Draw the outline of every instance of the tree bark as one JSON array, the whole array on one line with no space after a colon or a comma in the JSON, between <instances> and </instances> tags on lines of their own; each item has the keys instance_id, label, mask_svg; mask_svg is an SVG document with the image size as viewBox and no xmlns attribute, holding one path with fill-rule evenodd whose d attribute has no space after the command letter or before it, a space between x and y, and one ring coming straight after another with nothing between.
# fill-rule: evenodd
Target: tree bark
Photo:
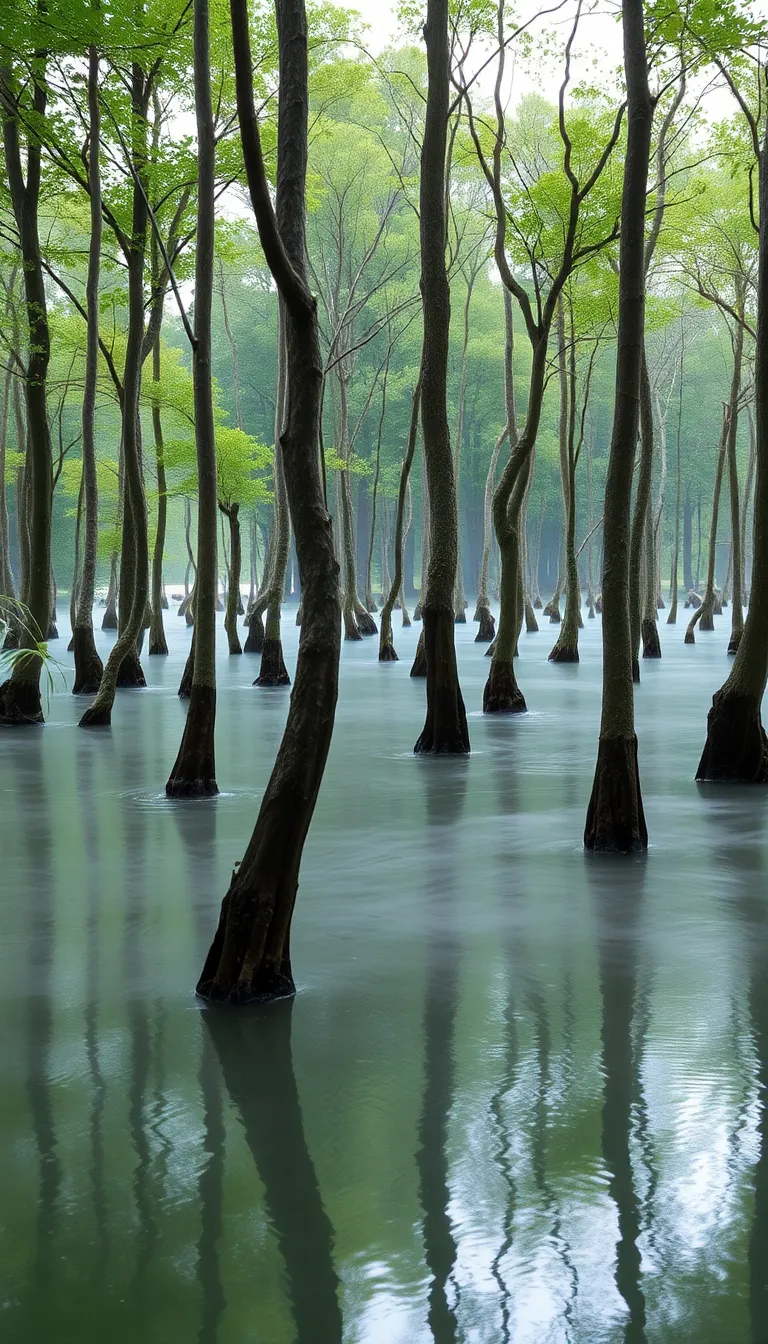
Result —
<instances>
[{"instance_id":1,"label":"tree bark","mask_svg":"<svg viewBox=\"0 0 768 1344\"><path fill-rule=\"evenodd\" d=\"M50 338L38 222L38 214L41 186L41 141L29 135L26 153L26 179L22 165L20 126L22 118L14 111L16 99L10 70L0 68L0 86L2 90L2 123L6 171L22 261L27 327L28 351L25 383L27 460L24 485L29 491L29 566L23 596L29 615L19 636L19 646L30 650L30 656L17 662L8 681L0 687L0 720L17 726L43 722L40 688L41 659L35 652L37 644L45 641L50 615L52 472L50 436L47 413L47 378L50 355ZM37 50L31 59L32 105L36 118L45 119L47 104L46 53Z\"/></svg>"},{"instance_id":2,"label":"tree bark","mask_svg":"<svg viewBox=\"0 0 768 1344\"><path fill-rule=\"evenodd\" d=\"M728 406L723 406L723 422L716 466L710 529L706 584L703 598L687 628L684 643L689 644L695 643L695 627L698 623L702 630L711 631L715 629L713 618L715 602L715 571L719 508L724 469L727 453L729 413Z\"/></svg>"},{"instance_id":3,"label":"tree bark","mask_svg":"<svg viewBox=\"0 0 768 1344\"><path fill-rule=\"evenodd\" d=\"M193 363L193 388L198 485L197 566L195 592L194 668L187 717L178 754L166 785L168 797L208 796L217 794L215 755L216 674L215 666L217 577L218 573L217 540L218 502L211 359L211 315L213 298L215 205L215 135L210 76L209 0L194 0L193 43L198 172Z\"/></svg>"},{"instance_id":4,"label":"tree bark","mask_svg":"<svg viewBox=\"0 0 768 1344\"><path fill-rule=\"evenodd\" d=\"M445 173L449 88L448 0L428 0L424 35L427 53L428 88L421 158L420 197L421 287L424 321L421 375L421 403L425 461L429 492L431 552L423 610L427 679L427 709L425 725L414 748L417 753L467 753L470 748L466 714L459 684L454 639L454 592L458 559L458 527L456 493L447 414L447 372L450 324L450 293L445 260L446 233Z\"/></svg>"},{"instance_id":5,"label":"tree bark","mask_svg":"<svg viewBox=\"0 0 768 1344\"><path fill-rule=\"evenodd\" d=\"M653 110L649 91L642 0L623 0L624 61L628 102L628 133L625 156L620 241L619 302L614 416L606 482L603 537L604 557L602 593L603 693L598 755L592 793L587 813L584 843L588 850L629 853L647 848L647 836L640 787L634 719L632 664L633 651L629 601L630 507L635 447L637 438L644 339L644 231Z\"/></svg>"},{"instance_id":6,"label":"tree bark","mask_svg":"<svg viewBox=\"0 0 768 1344\"><path fill-rule=\"evenodd\" d=\"M153 548L151 618L149 641L149 655L167 656L168 650L163 621L163 563L167 522L167 483L165 467L164 444L160 407L157 400L153 398L152 411L153 435L154 439L158 494L156 534ZM160 339L159 332L153 346L153 383L159 383L161 370Z\"/></svg>"},{"instance_id":7,"label":"tree bark","mask_svg":"<svg viewBox=\"0 0 768 1344\"><path fill-rule=\"evenodd\" d=\"M395 571L393 580L381 613L380 623L379 662L398 661L392 634L392 614L398 595L402 594L403 580L403 536L405 507L411 470L417 441L421 386L419 379L414 390L408 439L400 476L395 529ZM405 617L405 607L403 598L403 611Z\"/></svg>"},{"instance_id":8,"label":"tree bark","mask_svg":"<svg viewBox=\"0 0 768 1344\"><path fill-rule=\"evenodd\" d=\"M295 681L284 734L249 846L224 898L219 926L197 987L203 997L237 1003L286 996L295 992L290 959L290 931L303 846L313 813L331 741L337 695L341 629L338 573L318 454L322 371L316 305L307 287L304 245L308 112L307 28L303 0L276 0L279 59L277 218L273 215L255 114L246 0L230 0L238 109L246 172L263 250L285 305L287 399L282 448L287 490L302 581L303 617Z\"/></svg>"}]
</instances>

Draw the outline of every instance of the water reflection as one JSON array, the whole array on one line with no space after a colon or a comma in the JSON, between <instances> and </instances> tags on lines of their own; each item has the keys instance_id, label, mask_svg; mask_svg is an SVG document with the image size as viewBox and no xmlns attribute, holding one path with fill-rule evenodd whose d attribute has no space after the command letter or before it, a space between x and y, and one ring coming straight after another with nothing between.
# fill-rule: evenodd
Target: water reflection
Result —
<instances>
[{"instance_id":1,"label":"water reflection","mask_svg":"<svg viewBox=\"0 0 768 1344\"><path fill-rule=\"evenodd\" d=\"M282 1255L297 1344L342 1344L342 1327L338 1276L334 1261L334 1232L324 1206L313 1162L307 1145L299 1096L293 1069L291 1042L293 999L261 1008L255 1007L235 1013L225 1007L206 1007L202 1019L217 1055L226 1090L244 1128L245 1137L263 1185L266 1209Z\"/></svg>"},{"instance_id":2,"label":"water reflection","mask_svg":"<svg viewBox=\"0 0 768 1344\"><path fill-rule=\"evenodd\" d=\"M603 1158L609 1177L609 1190L618 1214L618 1240L616 1246L615 1283L628 1311L623 1337L627 1344L646 1344L646 1309L642 1283L641 1257L638 1242L641 1230L641 1209L634 1176L631 1149L634 1099L642 1095L640 1050L643 1042L633 1042L633 1018L637 1000L639 927L641 918L645 862L632 862L631 873L625 860L605 858L585 860L595 895L598 930L598 956L600 991L602 1000L601 1051L604 1084L601 1133Z\"/></svg>"},{"instance_id":3,"label":"water reflection","mask_svg":"<svg viewBox=\"0 0 768 1344\"><path fill-rule=\"evenodd\" d=\"M422 1231L425 1257L431 1279L428 1291L428 1324L435 1344L453 1344L457 1338L456 1287L451 1304L448 1289L456 1262L457 1246L449 1210L448 1126L453 1099L455 1078L454 1035L460 996L460 936L457 922L458 888L458 855L457 834L466 796L467 770L465 761L426 760L420 763L426 803L427 851L430 861L426 883L429 905L426 937L427 949L426 989L422 1032L424 1041L424 1080L416 1157L420 1201L423 1211Z\"/></svg>"}]
</instances>

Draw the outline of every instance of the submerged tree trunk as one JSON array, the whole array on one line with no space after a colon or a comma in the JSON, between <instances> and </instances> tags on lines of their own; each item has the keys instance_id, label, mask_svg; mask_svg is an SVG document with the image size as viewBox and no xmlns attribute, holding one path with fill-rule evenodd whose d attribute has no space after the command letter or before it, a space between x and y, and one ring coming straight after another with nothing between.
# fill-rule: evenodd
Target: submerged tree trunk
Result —
<instances>
[{"instance_id":1,"label":"submerged tree trunk","mask_svg":"<svg viewBox=\"0 0 768 1344\"><path fill-rule=\"evenodd\" d=\"M285 426L286 388L285 320L281 305L278 341L278 374L276 394L274 481L275 489L272 568L269 587L265 595L267 599L267 617L262 644L262 655L259 675L253 684L262 687L272 687L290 685L290 678L284 662L281 635L281 606L290 549L290 519L281 444L281 437Z\"/></svg>"},{"instance_id":2,"label":"submerged tree trunk","mask_svg":"<svg viewBox=\"0 0 768 1344\"><path fill-rule=\"evenodd\" d=\"M23 596L29 614L19 634L19 646L30 650L29 656L16 661L10 678L0 686L0 721L16 725L39 724L43 719L40 685L42 661L35 648L46 639L50 612L52 473L50 434L47 413L47 378L50 355L50 337L38 223L41 182L41 143L34 135L27 135L26 178L22 167L21 136L22 117L16 109L16 93L10 71L0 67L0 100L7 181L19 243L23 272L28 349L24 387L26 406L26 456L25 486L29 491L29 564ZM42 121L47 114L46 55L37 51L31 59L32 105L35 117Z\"/></svg>"},{"instance_id":3,"label":"submerged tree trunk","mask_svg":"<svg viewBox=\"0 0 768 1344\"><path fill-rule=\"evenodd\" d=\"M560 452L565 525L565 563L566 597L565 615L558 638L548 658L553 662L577 663L579 659L578 644L578 632L581 624L580 609L581 596L576 551L576 499L575 495L576 437L576 349L573 313L571 308L569 358L566 367L566 340L564 302L562 296L558 305L558 346L561 392Z\"/></svg>"},{"instance_id":4,"label":"submerged tree trunk","mask_svg":"<svg viewBox=\"0 0 768 1344\"><path fill-rule=\"evenodd\" d=\"M768 783L768 740L761 721L761 704L768 675L768 120L764 129L759 165L759 255L757 289L757 326L755 346L755 510L753 567L748 610L743 632L729 677L715 695L708 717L706 742L696 775L698 780L725 780L749 783Z\"/></svg>"},{"instance_id":5,"label":"submerged tree trunk","mask_svg":"<svg viewBox=\"0 0 768 1344\"><path fill-rule=\"evenodd\" d=\"M676 449L675 519L670 582L670 609L667 619L667 624L676 625L678 602L678 576L680 529L681 486L682 482L681 459L681 441L683 397L684 343L682 344L680 358L678 415Z\"/></svg>"},{"instance_id":6,"label":"submerged tree trunk","mask_svg":"<svg viewBox=\"0 0 768 1344\"><path fill-rule=\"evenodd\" d=\"M449 86L448 0L428 0L424 35L427 53L428 88L421 156L420 201L421 288L424 322L421 381L421 403L425 461L429 492L431 553L422 613L424 625L427 692L426 722L414 748L417 753L467 753L470 748L466 714L459 684L454 639L454 590L458 558L458 527L456 493L447 414L447 374L450 320L450 294L445 257L446 235L445 171Z\"/></svg>"},{"instance_id":7,"label":"submerged tree trunk","mask_svg":"<svg viewBox=\"0 0 768 1344\"><path fill-rule=\"evenodd\" d=\"M241 528L239 518L239 505L236 501L226 506L220 502L219 507L228 520L230 536L230 549L228 561L228 582L224 621L224 625L228 640L228 650L230 655L241 655L242 649L237 628L238 608L240 604L240 582L242 563L242 551Z\"/></svg>"},{"instance_id":8,"label":"submerged tree trunk","mask_svg":"<svg viewBox=\"0 0 768 1344\"><path fill-rule=\"evenodd\" d=\"M392 614L397 596L402 593L404 515L410 475L416 447L420 406L420 378L414 389L408 439L401 471L397 507L395 531L395 574L381 613L380 625L379 662L398 661L392 634ZM406 613L403 599L404 625Z\"/></svg>"},{"instance_id":9,"label":"submerged tree trunk","mask_svg":"<svg viewBox=\"0 0 768 1344\"><path fill-rule=\"evenodd\" d=\"M475 619L480 623L475 642L488 643L493 639L495 632L495 619L491 613L488 586L489 567L492 537L492 504L499 453L508 432L508 426L505 426L495 443L492 453L486 478L483 505L483 545Z\"/></svg>"},{"instance_id":10,"label":"submerged tree trunk","mask_svg":"<svg viewBox=\"0 0 768 1344\"><path fill-rule=\"evenodd\" d=\"M215 134L210 77L209 30L209 0L194 0L193 50L198 172L193 363L193 388L198 484L197 568L195 586L194 668L187 717L179 751L165 788L169 797L209 796L218 793L215 764L216 675L215 668L217 572L217 473L211 363L211 319L214 273L215 186Z\"/></svg>"},{"instance_id":11,"label":"submerged tree trunk","mask_svg":"<svg viewBox=\"0 0 768 1344\"><path fill-rule=\"evenodd\" d=\"M285 730L251 841L223 902L219 926L198 984L198 993L207 998L237 1002L276 998L294 993L290 954L290 931L303 846L313 814L331 740L337 695L341 629L338 574L330 519L326 507L318 448L322 371L316 305L307 287L304 245L308 107L307 28L303 0L276 0L279 58L277 222L273 214L255 114L246 0L230 0L239 119L247 177L264 253L286 308L286 424L281 443L287 490L302 581L303 618L295 680Z\"/></svg>"},{"instance_id":12,"label":"submerged tree trunk","mask_svg":"<svg viewBox=\"0 0 768 1344\"><path fill-rule=\"evenodd\" d=\"M595 777L587 814L584 841L588 850L627 853L647 848L647 835L640 788L634 717L632 664L633 652L629 602L630 512L633 465L637 438L644 337L644 229L653 111L648 85L643 0L625 0L622 7L624 56L628 101L628 134L625 154L620 243L618 332L614 416L605 491L604 524L604 559L602 593L603 687L601 723Z\"/></svg>"},{"instance_id":13,"label":"submerged tree trunk","mask_svg":"<svg viewBox=\"0 0 768 1344\"><path fill-rule=\"evenodd\" d=\"M714 631L715 583L715 571L719 508L723 475L727 452L729 415L728 406L723 406L723 423L716 466L710 527L709 547L706 584L703 598L687 628L684 643L689 644L695 643L695 627L699 623L701 630Z\"/></svg>"}]
</instances>

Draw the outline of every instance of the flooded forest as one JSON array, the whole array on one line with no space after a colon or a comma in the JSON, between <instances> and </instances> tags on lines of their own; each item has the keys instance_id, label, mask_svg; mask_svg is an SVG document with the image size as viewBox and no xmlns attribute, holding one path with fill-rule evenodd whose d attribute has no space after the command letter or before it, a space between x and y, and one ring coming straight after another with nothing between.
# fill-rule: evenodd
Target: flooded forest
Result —
<instances>
[{"instance_id":1,"label":"flooded forest","mask_svg":"<svg viewBox=\"0 0 768 1344\"><path fill-rule=\"evenodd\" d=\"M739 0L552 0L398 0L0 0L0 1187L0 1339L14 1344L592 1344L766 1344L768 1332L768 745L762 719L768 664L768 29L758 6Z\"/></svg>"}]
</instances>

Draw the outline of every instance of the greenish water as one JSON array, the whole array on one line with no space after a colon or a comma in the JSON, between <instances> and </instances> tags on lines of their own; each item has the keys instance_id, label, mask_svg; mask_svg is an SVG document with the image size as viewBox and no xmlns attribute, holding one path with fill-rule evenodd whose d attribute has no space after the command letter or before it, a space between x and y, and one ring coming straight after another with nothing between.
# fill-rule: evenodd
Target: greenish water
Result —
<instances>
[{"instance_id":1,"label":"greenish water","mask_svg":"<svg viewBox=\"0 0 768 1344\"><path fill-rule=\"evenodd\" d=\"M402 662L379 667L373 640L344 648L337 732L304 863L293 938L297 1000L266 1009L202 1011L192 993L232 865L241 857L280 735L288 696L251 687L258 659L220 659L217 801L171 806L162 794L185 714L174 695L190 634L170 612L170 658L145 660L150 689L119 694L111 733L78 732L79 702L57 693L45 730L0 733L0 1191L0 1339L8 1344L536 1344L758 1344L768 1340L768 910L765 791L699 789L692 783L710 697L725 673L728 616L692 650L663 625L664 660L644 667L636 707L651 850L645 860L589 860L580 849L599 720L599 622L587 622L579 668L547 666L553 628L523 640L519 674L532 713L500 722L477 714L487 665L471 624L456 631L474 751L469 761L414 760L410 752L422 722L424 685L407 677L418 628L395 635ZM290 609L284 623L287 663L293 671L297 634Z\"/></svg>"}]
</instances>

